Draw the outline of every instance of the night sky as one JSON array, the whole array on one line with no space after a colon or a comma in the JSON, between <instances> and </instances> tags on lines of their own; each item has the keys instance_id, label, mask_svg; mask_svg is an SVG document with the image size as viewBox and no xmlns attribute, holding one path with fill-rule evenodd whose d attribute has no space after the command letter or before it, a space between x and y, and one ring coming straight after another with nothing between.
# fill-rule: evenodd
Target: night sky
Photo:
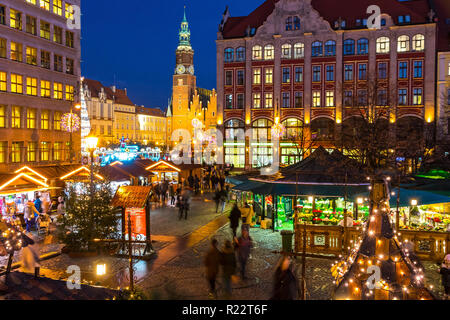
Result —
<instances>
[{"instance_id":1,"label":"night sky","mask_svg":"<svg viewBox=\"0 0 450 320\"><path fill-rule=\"evenodd\" d=\"M191 30L191 42L195 52L195 66L198 86L209 89L216 88L216 52L215 43L218 27L227 4L232 16L247 15L264 1L262 0L164 0L82 0L82 75L87 78L101 81L106 86L116 85L120 88L127 88L129 96L135 104L150 107L160 107L165 110L171 94L172 77L175 67L175 51L178 44L178 33L183 15L183 8L186 4L187 17Z\"/></svg>"}]
</instances>

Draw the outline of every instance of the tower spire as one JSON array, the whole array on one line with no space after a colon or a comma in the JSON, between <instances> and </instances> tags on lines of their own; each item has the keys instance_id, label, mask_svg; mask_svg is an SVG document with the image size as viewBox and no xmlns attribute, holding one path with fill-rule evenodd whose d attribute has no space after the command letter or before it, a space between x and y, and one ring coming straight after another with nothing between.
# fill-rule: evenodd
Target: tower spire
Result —
<instances>
[{"instance_id":1,"label":"tower spire","mask_svg":"<svg viewBox=\"0 0 450 320\"><path fill-rule=\"evenodd\" d=\"M190 35L191 35L190 31L189 24L186 17L186 6L184 6L184 14L183 19L181 23L181 27L179 33L179 42L178 49L192 49L190 41Z\"/></svg>"}]
</instances>

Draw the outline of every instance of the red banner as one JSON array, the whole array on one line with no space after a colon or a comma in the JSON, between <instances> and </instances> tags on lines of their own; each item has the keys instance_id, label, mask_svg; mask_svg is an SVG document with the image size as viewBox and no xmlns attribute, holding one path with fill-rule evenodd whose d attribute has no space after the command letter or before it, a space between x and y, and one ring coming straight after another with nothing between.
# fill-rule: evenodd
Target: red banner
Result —
<instances>
[{"instance_id":1,"label":"red banner","mask_svg":"<svg viewBox=\"0 0 450 320\"><path fill-rule=\"evenodd\" d=\"M130 215L131 223L131 229L132 237L135 238L139 235L146 236L146 219L145 208L127 208L125 212L125 231L127 235L128 233L128 218Z\"/></svg>"}]
</instances>

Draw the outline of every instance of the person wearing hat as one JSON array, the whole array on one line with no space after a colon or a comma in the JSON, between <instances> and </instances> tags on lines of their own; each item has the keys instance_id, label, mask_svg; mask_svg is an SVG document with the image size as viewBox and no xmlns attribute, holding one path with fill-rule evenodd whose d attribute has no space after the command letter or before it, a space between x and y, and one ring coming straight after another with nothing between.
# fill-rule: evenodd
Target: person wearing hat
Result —
<instances>
[{"instance_id":1,"label":"person wearing hat","mask_svg":"<svg viewBox=\"0 0 450 320\"><path fill-rule=\"evenodd\" d=\"M450 300L450 254L447 254L445 258L443 263L440 269L440 273L442 277L442 284L444 288L444 299L446 300Z\"/></svg>"}]
</instances>

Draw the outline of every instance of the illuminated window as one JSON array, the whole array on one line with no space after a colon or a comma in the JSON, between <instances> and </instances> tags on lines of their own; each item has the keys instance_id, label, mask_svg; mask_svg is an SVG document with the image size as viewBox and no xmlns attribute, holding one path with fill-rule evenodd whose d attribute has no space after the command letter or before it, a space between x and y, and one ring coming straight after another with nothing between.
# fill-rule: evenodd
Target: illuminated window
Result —
<instances>
[{"instance_id":1,"label":"illuminated window","mask_svg":"<svg viewBox=\"0 0 450 320\"><path fill-rule=\"evenodd\" d=\"M74 18L74 10L72 5L66 2L65 5L65 18L68 19L73 20Z\"/></svg>"},{"instance_id":2,"label":"illuminated window","mask_svg":"<svg viewBox=\"0 0 450 320\"><path fill-rule=\"evenodd\" d=\"M12 72L11 77L11 91L12 93L23 94L23 76L21 75L13 74Z\"/></svg>"},{"instance_id":3,"label":"illuminated window","mask_svg":"<svg viewBox=\"0 0 450 320\"><path fill-rule=\"evenodd\" d=\"M33 35L37 35L37 21L35 17L29 16L27 14L26 19L26 32Z\"/></svg>"},{"instance_id":4,"label":"illuminated window","mask_svg":"<svg viewBox=\"0 0 450 320\"><path fill-rule=\"evenodd\" d=\"M261 84L261 70L260 68L257 68L253 69L253 84Z\"/></svg>"},{"instance_id":5,"label":"illuminated window","mask_svg":"<svg viewBox=\"0 0 450 320\"><path fill-rule=\"evenodd\" d=\"M6 141L0 141L0 163L6 163L7 151L8 142Z\"/></svg>"},{"instance_id":6,"label":"illuminated window","mask_svg":"<svg viewBox=\"0 0 450 320\"><path fill-rule=\"evenodd\" d=\"M41 50L41 67L48 69L50 69L50 63L51 65L50 58L50 52L45 51Z\"/></svg>"},{"instance_id":7,"label":"illuminated window","mask_svg":"<svg viewBox=\"0 0 450 320\"><path fill-rule=\"evenodd\" d=\"M273 82L273 68L266 68L265 71L265 84L272 84Z\"/></svg>"},{"instance_id":8,"label":"illuminated window","mask_svg":"<svg viewBox=\"0 0 450 320\"><path fill-rule=\"evenodd\" d=\"M53 160L57 161L61 161L62 159L62 151L63 146L62 142L56 142L54 143L53 156Z\"/></svg>"},{"instance_id":9,"label":"illuminated window","mask_svg":"<svg viewBox=\"0 0 450 320\"><path fill-rule=\"evenodd\" d=\"M267 60L273 60L274 58L274 46L272 45L266 45L264 49L264 59Z\"/></svg>"},{"instance_id":10,"label":"illuminated window","mask_svg":"<svg viewBox=\"0 0 450 320\"><path fill-rule=\"evenodd\" d=\"M226 95L225 96L225 108L228 109L232 109L233 107L233 94L228 94Z\"/></svg>"},{"instance_id":11,"label":"illuminated window","mask_svg":"<svg viewBox=\"0 0 450 320\"><path fill-rule=\"evenodd\" d=\"M43 9L50 11L50 0L40 0L40 7Z\"/></svg>"},{"instance_id":12,"label":"illuminated window","mask_svg":"<svg viewBox=\"0 0 450 320\"><path fill-rule=\"evenodd\" d=\"M25 1L31 4L36 5L36 0L27 0Z\"/></svg>"},{"instance_id":13,"label":"illuminated window","mask_svg":"<svg viewBox=\"0 0 450 320\"><path fill-rule=\"evenodd\" d=\"M408 36L404 35L403 35L399 37L397 43L398 41L398 47L397 51L400 52L408 52L410 49L410 40Z\"/></svg>"},{"instance_id":14,"label":"illuminated window","mask_svg":"<svg viewBox=\"0 0 450 320\"><path fill-rule=\"evenodd\" d=\"M66 100L69 101L74 101L74 87L70 85L66 85Z\"/></svg>"},{"instance_id":15,"label":"illuminated window","mask_svg":"<svg viewBox=\"0 0 450 320\"><path fill-rule=\"evenodd\" d=\"M27 95L36 96L37 96L37 78L27 77L27 86L26 91L27 89Z\"/></svg>"},{"instance_id":16,"label":"illuminated window","mask_svg":"<svg viewBox=\"0 0 450 320\"><path fill-rule=\"evenodd\" d=\"M22 62L23 60L23 53L22 44L17 43L15 42L11 42L11 54L10 56L11 60L17 61L18 62Z\"/></svg>"},{"instance_id":17,"label":"illuminated window","mask_svg":"<svg viewBox=\"0 0 450 320\"><path fill-rule=\"evenodd\" d=\"M54 82L53 89L53 98L58 100L62 100L63 98L63 85L60 83Z\"/></svg>"},{"instance_id":18,"label":"illuminated window","mask_svg":"<svg viewBox=\"0 0 450 320\"><path fill-rule=\"evenodd\" d=\"M26 50L26 63L32 65L37 65L37 49L32 47L27 47Z\"/></svg>"},{"instance_id":19,"label":"illuminated window","mask_svg":"<svg viewBox=\"0 0 450 320\"><path fill-rule=\"evenodd\" d=\"M49 157L50 153L49 147L50 143L48 142L41 142L40 159L42 161L49 161Z\"/></svg>"},{"instance_id":20,"label":"illuminated window","mask_svg":"<svg viewBox=\"0 0 450 320\"><path fill-rule=\"evenodd\" d=\"M55 43L62 44L62 32L63 34L62 28L58 27L59 26L54 26L54 33L53 40Z\"/></svg>"},{"instance_id":21,"label":"illuminated window","mask_svg":"<svg viewBox=\"0 0 450 320\"><path fill-rule=\"evenodd\" d=\"M334 97L334 91L327 91L326 94L326 107L333 107L335 106Z\"/></svg>"},{"instance_id":22,"label":"illuminated window","mask_svg":"<svg viewBox=\"0 0 450 320\"><path fill-rule=\"evenodd\" d=\"M21 128L21 107L15 106L14 105L11 109L11 124L12 128Z\"/></svg>"},{"instance_id":23,"label":"illuminated window","mask_svg":"<svg viewBox=\"0 0 450 320\"><path fill-rule=\"evenodd\" d=\"M424 35L420 34L416 34L418 35L413 36L412 41L413 50L416 51L423 51L425 48L425 39Z\"/></svg>"},{"instance_id":24,"label":"illuminated window","mask_svg":"<svg viewBox=\"0 0 450 320\"><path fill-rule=\"evenodd\" d=\"M273 94L271 93L265 93L265 100L264 104L265 103L264 107L267 109L273 108Z\"/></svg>"},{"instance_id":25,"label":"illuminated window","mask_svg":"<svg viewBox=\"0 0 450 320\"><path fill-rule=\"evenodd\" d=\"M423 93L422 88L414 88L413 91L413 105L422 105L423 103Z\"/></svg>"},{"instance_id":26,"label":"illuminated window","mask_svg":"<svg viewBox=\"0 0 450 320\"><path fill-rule=\"evenodd\" d=\"M0 105L0 128L6 128L6 106L2 105Z\"/></svg>"},{"instance_id":27,"label":"illuminated window","mask_svg":"<svg viewBox=\"0 0 450 320\"><path fill-rule=\"evenodd\" d=\"M21 155L22 143L20 142L12 142L11 149L11 162L13 163L17 163L21 162Z\"/></svg>"},{"instance_id":28,"label":"illuminated window","mask_svg":"<svg viewBox=\"0 0 450 320\"><path fill-rule=\"evenodd\" d=\"M376 40L376 53L389 53L390 51L390 42L389 38L385 37L381 37Z\"/></svg>"},{"instance_id":29,"label":"illuminated window","mask_svg":"<svg viewBox=\"0 0 450 320\"><path fill-rule=\"evenodd\" d=\"M313 107L320 107L321 105L321 92L319 91L314 91L313 94Z\"/></svg>"},{"instance_id":30,"label":"illuminated window","mask_svg":"<svg viewBox=\"0 0 450 320\"><path fill-rule=\"evenodd\" d=\"M254 93L253 96L253 107L254 109L258 109L261 108L261 94L259 93Z\"/></svg>"},{"instance_id":31,"label":"illuminated window","mask_svg":"<svg viewBox=\"0 0 450 320\"><path fill-rule=\"evenodd\" d=\"M254 46L252 49L252 59L255 60L261 60L262 58L262 47L260 46Z\"/></svg>"},{"instance_id":32,"label":"illuminated window","mask_svg":"<svg viewBox=\"0 0 450 320\"><path fill-rule=\"evenodd\" d=\"M6 39L0 38L0 58L6 58L7 54L7 43Z\"/></svg>"},{"instance_id":33,"label":"illuminated window","mask_svg":"<svg viewBox=\"0 0 450 320\"><path fill-rule=\"evenodd\" d=\"M63 12L62 4L62 0L53 0L53 13L57 14L58 15L62 16Z\"/></svg>"},{"instance_id":34,"label":"illuminated window","mask_svg":"<svg viewBox=\"0 0 450 320\"><path fill-rule=\"evenodd\" d=\"M74 48L74 33L69 31L66 31L66 46L72 48Z\"/></svg>"},{"instance_id":35,"label":"illuminated window","mask_svg":"<svg viewBox=\"0 0 450 320\"><path fill-rule=\"evenodd\" d=\"M5 72L0 72L0 91L5 91L3 92L7 91L7 73Z\"/></svg>"},{"instance_id":36,"label":"illuminated window","mask_svg":"<svg viewBox=\"0 0 450 320\"><path fill-rule=\"evenodd\" d=\"M282 47L282 58L285 59L290 59L291 57L292 46L289 44L284 44Z\"/></svg>"},{"instance_id":37,"label":"illuminated window","mask_svg":"<svg viewBox=\"0 0 450 320\"><path fill-rule=\"evenodd\" d=\"M41 97L48 98L50 98L51 94L50 93L50 81L42 80L41 81Z\"/></svg>"},{"instance_id":38,"label":"illuminated window","mask_svg":"<svg viewBox=\"0 0 450 320\"><path fill-rule=\"evenodd\" d=\"M28 142L27 147L27 161L30 162L35 162L36 160L37 146L37 142Z\"/></svg>"},{"instance_id":39,"label":"illuminated window","mask_svg":"<svg viewBox=\"0 0 450 320\"><path fill-rule=\"evenodd\" d=\"M44 130L48 130L50 129L49 124L49 111L47 110L42 110L41 113L41 124L40 129Z\"/></svg>"},{"instance_id":40,"label":"illuminated window","mask_svg":"<svg viewBox=\"0 0 450 320\"><path fill-rule=\"evenodd\" d=\"M40 37L45 39L50 40L50 23L46 22L42 20L40 22Z\"/></svg>"},{"instance_id":41,"label":"illuminated window","mask_svg":"<svg viewBox=\"0 0 450 320\"><path fill-rule=\"evenodd\" d=\"M53 129L58 131L61 130L61 112L54 112L53 119Z\"/></svg>"},{"instance_id":42,"label":"illuminated window","mask_svg":"<svg viewBox=\"0 0 450 320\"><path fill-rule=\"evenodd\" d=\"M10 9L10 27L15 29L20 30L22 29L22 13L14 9Z\"/></svg>"},{"instance_id":43,"label":"illuminated window","mask_svg":"<svg viewBox=\"0 0 450 320\"><path fill-rule=\"evenodd\" d=\"M27 111L27 129L36 129L36 110L34 109L28 108Z\"/></svg>"},{"instance_id":44,"label":"illuminated window","mask_svg":"<svg viewBox=\"0 0 450 320\"><path fill-rule=\"evenodd\" d=\"M299 59L304 57L304 44L302 43L298 43L294 45L294 58Z\"/></svg>"}]
</instances>

